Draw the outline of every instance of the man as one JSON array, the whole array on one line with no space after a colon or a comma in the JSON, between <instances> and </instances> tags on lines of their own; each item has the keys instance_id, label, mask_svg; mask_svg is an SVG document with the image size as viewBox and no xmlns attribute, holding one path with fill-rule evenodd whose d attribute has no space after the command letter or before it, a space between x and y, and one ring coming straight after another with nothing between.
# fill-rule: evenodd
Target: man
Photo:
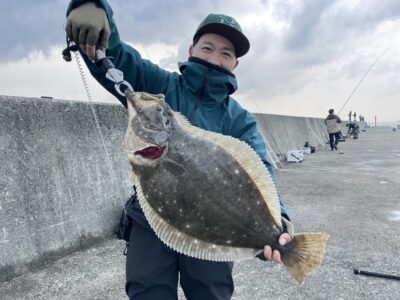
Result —
<instances>
[{"instance_id":1,"label":"man","mask_svg":"<svg viewBox=\"0 0 400 300\"><path fill-rule=\"evenodd\" d=\"M245 110L230 96L237 88L236 78L232 72L239 63L237 59L248 52L250 45L237 22L230 16L211 14L199 25L193 39L193 43L189 48L189 60L179 64L181 74L164 70L147 60L142 59L137 51L120 40L111 8L105 0L90 1L80 0L72 0L68 9L66 29L68 38L77 43L91 73L107 90L113 94L126 106L126 99L116 92L112 83L106 79L102 70L92 63L95 58L95 48L98 44L113 58L116 68L122 70L125 78L132 86L134 90L157 94L164 94L166 101L173 110L181 112L195 125L204 129L232 136L247 142L259 155L273 176L273 170L266 157L265 145L257 129L255 118ZM178 272L180 283L187 299L230 299L233 292L232 263L204 261L182 255L169 248L160 241L149 226L137 201L134 205L131 216L134 221L127 254L126 273L126 291L129 297L135 299L164 300L177 299ZM262 257L280 263L280 252L266 245ZM282 221L283 227L293 235L293 227L289 221L285 206L281 202ZM283 233L278 241L283 245L291 240L291 235Z\"/></svg>"},{"instance_id":2,"label":"man","mask_svg":"<svg viewBox=\"0 0 400 300\"><path fill-rule=\"evenodd\" d=\"M355 123L351 123L353 122L346 124L346 127L348 127L348 130L346 136L347 137L351 136L353 134L355 127Z\"/></svg>"},{"instance_id":3,"label":"man","mask_svg":"<svg viewBox=\"0 0 400 300\"><path fill-rule=\"evenodd\" d=\"M325 122L329 136L329 140L331 149L331 151L336 150L338 150L337 146L339 142L341 129L339 123L341 123L341 119L338 116L334 114L334 109L329 109L329 115L326 117Z\"/></svg>"},{"instance_id":4,"label":"man","mask_svg":"<svg viewBox=\"0 0 400 300\"><path fill-rule=\"evenodd\" d=\"M353 122L355 123L350 123L346 124L346 127L348 127L348 131L346 137L352 137L354 139L358 139L359 127L360 126L356 124L358 123Z\"/></svg>"}]
</instances>

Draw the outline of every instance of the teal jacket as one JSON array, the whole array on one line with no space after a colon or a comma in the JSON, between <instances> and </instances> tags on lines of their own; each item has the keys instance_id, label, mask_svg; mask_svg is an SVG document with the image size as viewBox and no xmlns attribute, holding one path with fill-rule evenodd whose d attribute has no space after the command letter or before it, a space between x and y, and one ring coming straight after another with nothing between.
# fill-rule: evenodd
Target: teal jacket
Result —
<instances>
[{"instance_id":1,"label":"teal jacket","mask_svg":"<svg viewBox=\"0 0 400 300\"><path fill-rule=\"evenodd\" d=\"M180 73L166 71L148 60L141 58L140 54L134 49L120 40L118 32L113 16L112 9L105 0L96 0L97 5L104 8L108 16L111 33L109 44L106 54L112 57L115 67L123 72L125 80L129 82L135 91L143 91L155 94L164 94L166 101L174 111L178 111L187 117L193 125L211 131L235 137L249 144L258 154L274 179L274 171L267 158L265 144L257 128L255 118L230 96L237 88L237 82L234 74L200 59L193 57L186 62L179 63ZM106 78L103 70L91 62L87 57L83 56L91 73L97 81L111 93L117 97L123 105L127 106L126 99L117 93L112 82ZM67 14L74 8L85 2L91 2L87 0L72 0L69 6ZM286 208L281 200L281 214L289 220Z\"/></svg>"}]
</instances>

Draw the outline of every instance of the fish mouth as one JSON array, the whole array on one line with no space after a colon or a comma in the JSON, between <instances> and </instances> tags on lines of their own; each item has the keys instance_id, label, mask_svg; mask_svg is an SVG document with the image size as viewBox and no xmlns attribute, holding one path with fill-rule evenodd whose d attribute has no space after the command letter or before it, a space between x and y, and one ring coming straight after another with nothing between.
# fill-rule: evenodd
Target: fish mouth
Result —
<instances>
[{"instance_id":1,"label":"fish mouth","mask_svg":"<svg viewBox=\"0 0 400 300\"><path fill-rule=\"evenodd\" d=\"M159 158L163 155L165 148L165 147L150 146L140 150L134 152L134 155L139 155L144 158L147 159L154 160Z\"/></svg>"}]
</instances>

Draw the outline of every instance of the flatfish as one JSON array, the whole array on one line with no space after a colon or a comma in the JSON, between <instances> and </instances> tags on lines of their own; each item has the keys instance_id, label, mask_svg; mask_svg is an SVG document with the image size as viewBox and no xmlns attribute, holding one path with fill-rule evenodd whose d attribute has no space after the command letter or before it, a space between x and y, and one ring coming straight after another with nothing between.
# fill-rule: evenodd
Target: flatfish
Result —
<instances>
[{"instance_id":1,"label":"flatfish","mask_svg":"<svg viewBox=\"0 0 400 300\"><path fill-rule=\"evenodd\" d=\"M139 202L150 225L156 234L166 245L183 254L201 259L216 261L237 261L254 257L262 252L264 244L280 251L282 263L297 282L302 283L307 275L320 265L325 252L325 245L328 235L323 233L310 233L296 234L288 244L281 246L278 240L283 231L278 193L271 177L259 156L248 144L232 137L204 130L191 125L187 119L179 113L171 110L163 96L137 92L125 91L128 102L128 126L123 145L128 153L128 160L132 167L133 180L137 187Z\"/></svg>"}]
</instances>

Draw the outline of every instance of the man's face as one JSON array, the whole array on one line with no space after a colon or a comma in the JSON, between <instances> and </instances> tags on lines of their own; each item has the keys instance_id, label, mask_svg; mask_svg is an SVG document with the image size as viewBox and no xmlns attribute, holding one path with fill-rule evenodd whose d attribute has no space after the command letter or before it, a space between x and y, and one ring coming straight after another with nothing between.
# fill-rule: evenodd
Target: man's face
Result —
<instances>
[{"instance_id":1,"label":"man's face","mask_svg":"<svg viewBox=\"0 0 400 300\"><path fill-rule=\"evenodd\" d=\"M204 33L195 45L191 45L189 49L189 57L193 56L204 60L212 64L216 65L225 69L231 72L235 69L238 64L233 44L227 39L223 36L211 33Z\"/></svg>"}]
</instances>

